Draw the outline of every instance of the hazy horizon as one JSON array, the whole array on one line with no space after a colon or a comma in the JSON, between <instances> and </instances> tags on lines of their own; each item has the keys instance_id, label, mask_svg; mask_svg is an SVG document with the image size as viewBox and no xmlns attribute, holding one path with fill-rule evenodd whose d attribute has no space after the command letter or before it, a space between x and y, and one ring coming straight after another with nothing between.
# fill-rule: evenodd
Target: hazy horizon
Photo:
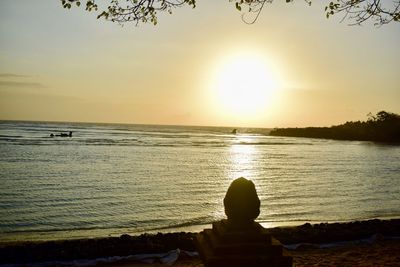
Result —
<instances>
[{"instance_id":1,"label":"hazy horizon","mask_svg":"<svg viewBox=\"0 0 400 267\"><path fill-rule=\"evenodd\" d=\"M207 127L214 128L224 128L231 129L235 128L240 129L258 129L271 130L275 128L273 127L249 127L230 125L223 126L219 125L195 125L173 124L163 124L141 123L118 122L107 122L79 121L48 121L44 120L40 121L36 120L13 120L1 119L0 122L15 122L20 123L18 122L25 123L23 122L32 123L53 123L58 124L56 123L67 124L91 124L95 125L97 124L120 125L147 126L159 126L164 127L162 126L171 127L190 127L209 128ZM62 131L62 129L59 130Z\"/></svg>"},{"instance_id":2,"label":"hazy horizon","mask_svg":"<svg viewBox=\"0 0 400 267\"><path fill-rule=\"evenodd\" d=\"M232 3L225 1L217 2L209 0L199 1L196 8L177 8L172 15L160 14L158 25L142 24L137 27L128 23L121 28L118 24L96 19L96 14L85 12L83 8L62 9L60 1L7 1L0 2L0 63L0 120L48 121L200 126L269 128L282 127L331 126L349 121L366 120L368 114L383 110L400 114L400 77L398 73L400 28L396 22L377 28L371 22L359 27L340 23L341 16L325 19L324 8L327 3L313 2L311 7L302 2L289 4L277 2L266 5L257 22L252 25L246 25Z\"/></svg>"},{"instance_id":3,"label":"hazy horizon","mask_svg":"<svg viewBox=\"0 0 400 267\"><path fill-rule=\"evenodd\" d=\"M257 129L262 129L271 130L275 128L291 128L290 126L272 127L243 126L235 125L200 125L192 124L193 125L187 124L168 124L146 123L124 122L115 122L93 121L65 121L59 120L61 121L47 120L35 120L13 119L0 119L0 122L22 122L45 123L62 123L69 124L67 123L86 124L105 124L128 125L144 125L153 126L151 125L158 126L168 126L175 127L173 126L182 127L204 127L227 128L236 128L240 129L241 128L246 129L246 128L250 129L252 128ZM299 128L306 127L328 127L346 123L348 121L343 121L343 122L336 124L329 125L325 125L321 124L321 125L308 126L306 125ZM360 119L360 121L367 121L367 114L365 119ZM376 115L373 112L372 115Z\"/></svg>"}]
</instances>

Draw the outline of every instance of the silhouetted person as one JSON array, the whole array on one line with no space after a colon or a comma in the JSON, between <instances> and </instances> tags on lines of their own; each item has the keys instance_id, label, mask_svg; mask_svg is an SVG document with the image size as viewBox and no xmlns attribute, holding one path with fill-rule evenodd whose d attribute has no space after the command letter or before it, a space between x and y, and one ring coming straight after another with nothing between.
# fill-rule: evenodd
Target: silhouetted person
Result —
<instances>
[{"instance_id":1,"label":"silhouetted person","mask_svg":"<svg viewBox=\"0 0 400 267\"><path fill-rule=\"evenodd\" d=\"M54 134L52 133L51 132L50 137L54 137Z\"/></svg>"}]
</instances>

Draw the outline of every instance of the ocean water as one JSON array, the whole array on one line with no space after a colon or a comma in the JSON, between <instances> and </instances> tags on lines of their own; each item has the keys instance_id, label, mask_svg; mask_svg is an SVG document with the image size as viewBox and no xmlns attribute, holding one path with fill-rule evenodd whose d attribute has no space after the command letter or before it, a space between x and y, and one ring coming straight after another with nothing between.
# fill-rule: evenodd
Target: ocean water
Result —
<instances>
[{"instance_id":1,"label":"ocean water","mask_svg":"<svg viewBox=\"0 0 400 267\"><path fill-rule=\"evenodd\" d=\"M149 232L198 231L216 220L224 218L223 198L228 187L233 179L244 176L255 183L261 202L261 213L257 220L266 226L324 222L349 221L376 218L400 218L400 146L365 142L279 137L268 136L265 129L238 129L237 135L231 134L232 128L105 124L25 122L1 121L0 126L0 241L21 239L29 240L92 237ZM49 137L51 133L67 132L73 130L73 137Z\"/></svg>"}]
</instances>

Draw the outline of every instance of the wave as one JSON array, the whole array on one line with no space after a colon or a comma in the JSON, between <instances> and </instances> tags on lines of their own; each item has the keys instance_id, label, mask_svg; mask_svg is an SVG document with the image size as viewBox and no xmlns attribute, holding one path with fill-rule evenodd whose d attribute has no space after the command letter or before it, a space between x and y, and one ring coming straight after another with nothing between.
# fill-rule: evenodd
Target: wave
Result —
<instances>
[{"instance_id":1,"label":"wave","mask_svg":"<svg viewBox=\"0 0 400 267\"><path fill-rule=\"evenodd\" d=\"M215 218L207 216L202 216L204 217L198 217L183 221L183 222L169 224L165 226L160 227L156 227L147 229L145 229L149 231L160 230L164 230L171 229L182 228L192 226L202 225L206 224L210 224L215 221Z\"/></svg>"},{"instance_id":2,"label":"wave","mask_svg":"<svg viewBox=\"0 0 400 267\"><path fill-rule=\"evenodd\" d=\"M255 133L239 133L235 135L226 133L226 129L125 125L87 124L49 124L38 131L25 131L37 125L4 124L0 123L0 166L4 169L0 174L1 191L0 208L0 232L16 230L20 234L38 231L36 236L49 235L53 232L58 231L54 236L62 236L61 231L68 231L69 236L128 232L167 231L174 229L195 229L200 225L208 224L223 215L222 197L231 179L242 176L252 179L257 185L263 208L260 220L275 221L314 221L330 219L352 219L356 217L398 214L399 179L397 173L400 161L398 148L382 149L378 147L344 143L334 141L279 137L271 137ZM73 138L49 137L48 130L75 129ZM31 225L17 225L24 222L31 222Z\"/></svg>"},{"instance_id":3,"label":"wave","mask_svg":"<svg viewBox=\"0 0 400 267\"><path fill-rule=\"evenodd\" d=\"M237 142L236 140L220 138L219 140L207 140L207 138L179 137L174 137L152 138L131 137L123 138L102 138L68 137L53 138L49 137L40 137L32 138L20 136L16 137L0 137L0 143L23 146L24 145L34 145L45 146L58 145L93 146L128 146L175 147L220 147L243 146L282 146L305 145L313 145L312 143L298 142L286 142L264 141L241 141Z\"/></svg>"},{"instance_id":4,"label":"wave","mask_svg":"<svg viewBox=\"0 0 400 267\"><path fill-rule=\"evenodd\" d=\"M77 123L51 123L29 122L0 122L0 144L44 146L55 145L65 145L128 146L151 146L174 147L182 146L191 147L225 147L235 145L249 145L253 146L270 145L293 145L299 143L276 137L266 137L266 129L241 129L241 133L235 135L231 134L231 128L225 127L170 126L143 125L103 124ZM50 137L51 132L56 134L69 131L73 131L73 137ZM278 138L285 141L276 141ZM271 139L265 142L265 138ZM249 141L242 139L253 139Z\"/></svg>"},{"instance_id":5,"label":"wave","mask_svg":"<svg viewBox=\"0 0 400 267\"><path fill-rule=\"evenodd\" d=\"M261 145L259 146L266 145L273 145L277 146L286 145L313 145L312 143L294 142L239 142L238 145Z\"/></svg>"}]
</instances>

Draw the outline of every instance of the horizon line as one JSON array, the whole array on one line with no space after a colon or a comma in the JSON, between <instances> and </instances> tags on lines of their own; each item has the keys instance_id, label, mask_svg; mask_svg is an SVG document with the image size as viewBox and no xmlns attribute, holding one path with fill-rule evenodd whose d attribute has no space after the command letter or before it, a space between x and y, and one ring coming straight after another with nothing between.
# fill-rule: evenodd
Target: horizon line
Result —
<instances>
[{"instance_id":1,"label":"horizon line","mask_svg":"<svg viewBox=\"0 0 400 267\"><path fill-rule=\"evenodd\" d=\"M258 127L250 126L252 127L238 126L228 126L206 125L195 125L173 124L167 124L145 123L139 123L117 122L110 122L76 121L63 121L41 120L32 120L10 119L0 119L0 122L26 122L47 123L65 123L86 124L104 124L125 125L135 125L156 126L181 127L202 127L223 128L227 128L236 129L234 128L243 129L263 129L268 130L276 128L281 128L279 127Z\"/></svg>"}]
</instances>

